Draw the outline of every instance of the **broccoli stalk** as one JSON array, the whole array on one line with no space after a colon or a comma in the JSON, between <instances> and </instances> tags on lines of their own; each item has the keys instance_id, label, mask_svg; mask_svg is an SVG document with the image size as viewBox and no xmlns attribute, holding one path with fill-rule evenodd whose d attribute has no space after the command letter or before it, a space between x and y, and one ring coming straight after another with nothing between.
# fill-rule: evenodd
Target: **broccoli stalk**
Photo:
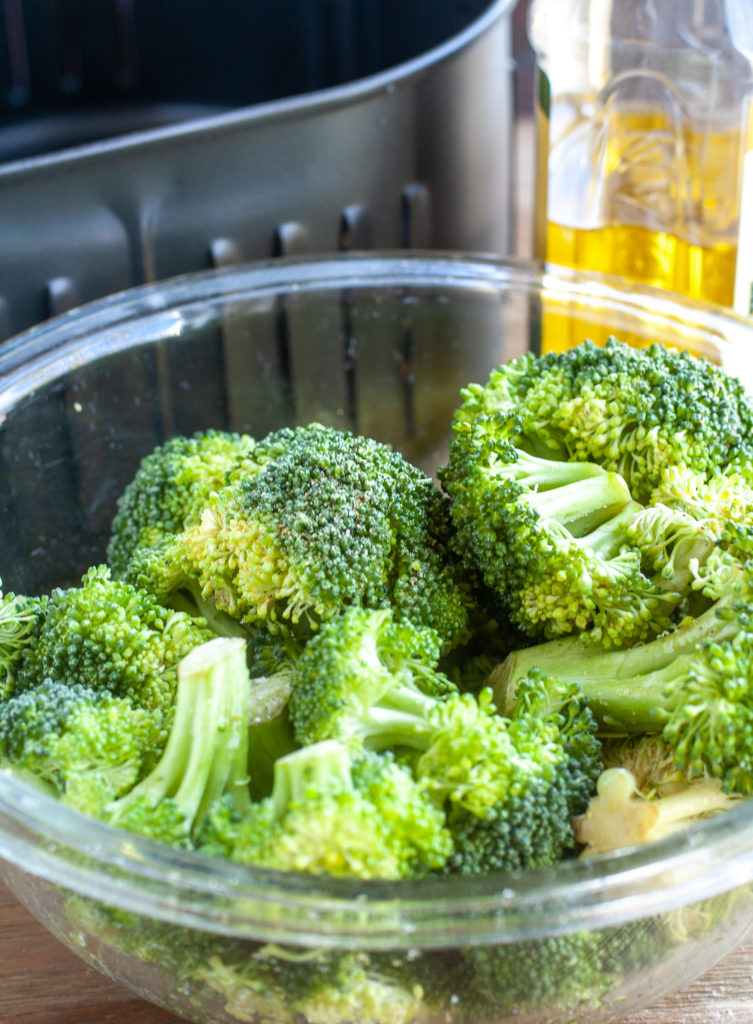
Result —
<instances>
[{"instance_id":1,"label":"broccoli stalk","mask_svg":"<svg viewBox=\"0 0 753 1024\"><path fill-rule=\"evenodd\" d=\"M214 803L226 794L235 810L245 814L251 807L248 785L249 680L243 640L217 637L192 650L179 664L174 717L165 749L157 765L138 785L108 808L109 820L123 827L149 835L161 834L163 830L177 838L188 835L200 825Z\"/></svg>"},{"instance_id":2,"label":"broccoli stalk","mask_svg":"<svg viewBox=\"0 0 753 1024\"><path fill-rule=\"evenodd\" d=\"M672 834L703 818L727 809L735 802L735 797L723 792L720 780L703 776L685 780L665 794L647 796L640 792L634 774L627 767L611 767L604 770L597 781L597 794L590 800L587 810L574 821L576 839L583 847L582 856L590 856L656 840Z\"/></svg>"},{"instance_id":3,"label":"broccoli stalk","mask_svg":"<svg viewBox=\"0 0 753 1024\"><path fill-rule=\"evenodd\" d=\"M509 708L515 700L516 688L532 669L555 672L560 679L576 685L588 702L604 734L660 733L671 748L678 770L721 778L725 790L747 794L753 792L753 689L749 682L753 677L753 579L749 571L723 555L708 562L709 576L705 592L717 600L697 618L687 617L676 629L650 642L617 652L585 646L573 637L514 651L493 673L490 682L500 708Z\"/></svg>"}]
</instances>

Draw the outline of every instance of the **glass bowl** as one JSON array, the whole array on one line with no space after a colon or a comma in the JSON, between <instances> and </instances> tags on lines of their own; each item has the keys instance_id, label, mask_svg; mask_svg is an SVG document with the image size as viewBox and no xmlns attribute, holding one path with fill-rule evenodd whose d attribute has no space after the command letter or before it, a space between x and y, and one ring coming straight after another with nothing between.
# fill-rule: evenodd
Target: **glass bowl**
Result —
<instances>
[{"instance_id":1,"label":"glass bowl","mask_svg":"<svg viewBox=\"0 0 753 1024\"><path fill-rule=\"evenodd\" d=\"M235 1024L239 1021L404 1024L414 1021L552 1024L616 1021L699 975L741 941L749 930L753 851L753 802L660 842L591 859L571 859L551 869L484 877L365 883L256 870L168 848L79 816L7 770L0 772L0 871L14 893L58 938L88 962L149 1000L201 1024ZM612 334L642 345L656 340L705 355L741 377L753 374L753 324L717 309L600 277L528 264L452 254L388 253L277 261L193 275L105 299L27 332L0 349L0 572L6 589L30 594L78 579L85 568L102 559L116 499L143 455L170 435L216 426L261 435L274 428L316 420L370 434L394 445L430 472L443 462L450 418L463 384L485 380L491 367L525 351L565 346L586 335L600 342ZM320 981L339 994L335 1002L321 998Z\"/></svg>"}]
</instances>

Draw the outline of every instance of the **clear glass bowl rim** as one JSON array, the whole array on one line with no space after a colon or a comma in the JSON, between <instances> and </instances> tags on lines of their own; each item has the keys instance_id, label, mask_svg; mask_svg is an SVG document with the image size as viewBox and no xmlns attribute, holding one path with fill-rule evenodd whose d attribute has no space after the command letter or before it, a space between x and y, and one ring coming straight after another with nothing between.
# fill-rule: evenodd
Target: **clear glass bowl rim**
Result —
<instances>
[{"instance_id":1,"label":"clear glass bowl rim","mask_svg":"<svg viewBox=\"0 0 753 1024\"><path fill-rule=\"evenodd\" d=\"M423 948L516 940L611 926L708 898L753 881L753 800L654 844L594 858L568 860L552 868L487 876L371 882L292 875L228 863L157 844L77 814L8 769L0 771L0 857L14 869L79 893L166 922L239 937L317 945L347 944L362 948ZM467 254L411 251L280 259L191 274L134 289L94 302L16 336L0 352L0 416L6 416L18 399L59 374L62 366L79 365L111 348L148 342L175 325L176 310L207 310L219 304L285 292L400 289L521 291L532 296L540 293L671 320L710 332L733 366L741 345L753 346L753 323L722 309L657 290L632 286L605 276L519 260Z\"/></svg>"}]
</instances>

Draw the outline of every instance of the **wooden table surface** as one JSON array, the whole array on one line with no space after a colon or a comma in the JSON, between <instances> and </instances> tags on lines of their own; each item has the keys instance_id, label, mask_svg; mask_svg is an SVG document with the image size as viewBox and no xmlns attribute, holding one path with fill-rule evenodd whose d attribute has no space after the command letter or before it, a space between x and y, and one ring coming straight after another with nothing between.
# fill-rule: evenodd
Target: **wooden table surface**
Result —
<instances>
[{"instance_id":1,"label":"wooden table surface","mask_svg":"<svg viewBox=\"0 0 753 1024\"><path fill-rule=\"evenodd\" d=\"M179 1018L144 1002L87 966L46 932L0 882L0 1024L179 1024ZM749 942L675 996L665 998L650 1009L630 1017L620 1024L753 1024L753 940Z\"/></svg>"}]
</instances>

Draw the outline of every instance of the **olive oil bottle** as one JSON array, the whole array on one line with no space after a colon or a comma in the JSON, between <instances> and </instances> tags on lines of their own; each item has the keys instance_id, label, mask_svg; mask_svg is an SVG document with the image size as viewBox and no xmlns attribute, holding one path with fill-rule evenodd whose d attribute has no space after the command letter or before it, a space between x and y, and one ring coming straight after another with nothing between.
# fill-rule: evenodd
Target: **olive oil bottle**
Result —
<instances>
[{"instance_id":1,"label":"olive oil bottle","mask_svg":"<svg viewBox=\"0 0 753 1024\"><path fill-rule=\"evenodd\" d=\"M751 115L753 88L753 3L749 0L533 0L529 16L529 35L537 56L539 82L539 133L538 174L546 177L546 201L537 205L537 236L547 261L579 269L595 270L752 313L753 239L745 237L745 218L750 217L747 233L753 237L753 171ZM541 346L560 349L578 343L589 325L576 322L546 325Z\"/></svg>"}]
</instances>

